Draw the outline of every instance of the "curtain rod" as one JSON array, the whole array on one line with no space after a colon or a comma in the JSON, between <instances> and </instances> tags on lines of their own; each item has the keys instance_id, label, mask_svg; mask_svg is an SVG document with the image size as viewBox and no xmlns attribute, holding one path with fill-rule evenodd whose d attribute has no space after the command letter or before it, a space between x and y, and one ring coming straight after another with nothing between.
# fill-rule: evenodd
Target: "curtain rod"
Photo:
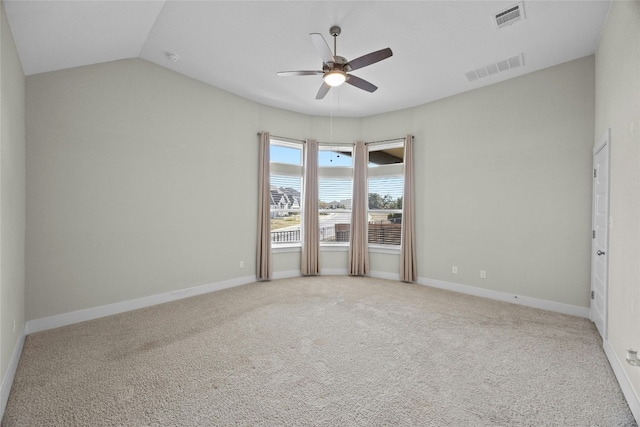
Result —
<instances>
[{"instance_id":1,"label":"curtain rod","mask_svg":"<svg viewBox=\"0 0 640 427\"><path fill-rule=\"evenodd\" d=\"M365 142L365 145L380 143L390 142L399 141L401 140L404 141L405 137L398 137L400 138L396 138L381 140L375 141ZM411 138L413 139L414 137L412 134Z\"/></svg>"},{"instance_id":2,"label":"curtain rod","mask_svg":"<svg viewBox=\"0 0 640 427\"><path fill-rule=\"evenodd\" d=\"M356 144L352 142L326 142L318 141L318 144L327 146L326 145L345 146L353 146Z\"/></svg>"},{"instance_id":3,"label":"curtain rod","mask_svg":"<svg viewBox=\"0 0 640 427\"><path fill-rule=\"evenodd\" d=\"M295 142L306 143L306 142L307 141L298 139L280 136L270 134L270 137L273 138L285 141ZM258 132L257 135L260 136L262 135L262 132Z\"/></svg>"},{"instance_id":4,"label":"curtain rod","mask_svg":"<svg viewBox=\"0 0 640 427\"><path fill-rule=\"evenodd\" d=\"M398 137L400 138L395 138L375 141L365 142L365 145L381 143L389 142L400 141L405 139L405 137ZM306 140L304 140L274 135L270 135L270 137L281 140L295 142L306 143ZM324 142L318 141L319 144L330 145L355 145L355 143L345 142ZM262 131L257 133L258 136L262 135ZM414 139L414 137L412 134L411 138Z\"/></svg>"}]
</instances>

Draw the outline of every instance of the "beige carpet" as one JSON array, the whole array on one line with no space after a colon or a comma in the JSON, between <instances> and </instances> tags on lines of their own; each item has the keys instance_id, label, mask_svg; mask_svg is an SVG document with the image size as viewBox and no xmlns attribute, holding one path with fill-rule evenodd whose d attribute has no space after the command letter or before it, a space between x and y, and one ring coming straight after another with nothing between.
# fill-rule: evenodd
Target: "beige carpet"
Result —
<instances>
[{"instance_id":1,"label":"beige carpet","mask_svg":"<svg viewBox=\"0 0 640 427\"><path fill-rule=\"evenodd\" d=\"M257 426L356 426L371 425L430 426L636 426L601 347L601 340L589 320L424 287L370 278L322 277L291 279L248 285L28 336L1 426L169 426L232 425Z\"/></svg>"}]
</instances>

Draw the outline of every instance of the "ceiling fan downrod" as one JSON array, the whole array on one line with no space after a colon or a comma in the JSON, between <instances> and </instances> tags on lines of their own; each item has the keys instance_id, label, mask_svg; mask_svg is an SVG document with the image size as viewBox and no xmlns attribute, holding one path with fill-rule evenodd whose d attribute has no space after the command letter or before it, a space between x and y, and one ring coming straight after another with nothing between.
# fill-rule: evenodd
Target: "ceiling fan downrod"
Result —
<instances>
[{"instance_id":1,"label":"ceiling fan downrod","mask_svg":"<svg viewBox=\"0 0 640 427\"><path fill-rule=\"evenodd\" d=\"M341 31L341 28L338 26L332 26L329 31L330 31L331 36L334 38L334 56L337 56L337 36L340 35Z\"/></svg>"}]
</instances>

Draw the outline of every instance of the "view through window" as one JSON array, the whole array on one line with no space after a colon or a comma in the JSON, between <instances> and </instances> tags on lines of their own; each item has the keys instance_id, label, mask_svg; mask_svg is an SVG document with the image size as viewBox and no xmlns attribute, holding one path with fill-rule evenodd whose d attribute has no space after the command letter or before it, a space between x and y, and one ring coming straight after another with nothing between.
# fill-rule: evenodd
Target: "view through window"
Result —
<instances>
[{"instance_id":1,"label":"view through window","mask_svg":"<svg viewBox=\"0 0 640 427\"><path fill-rule=\"evenodd\" d=\"M270 203L271 221L271 240L273 246L299 244L301 240L302 194L302 180L303 144L299 143L278 140L272 138L270 146L270 191L271 199Z\"/></svg>"},{"instance_id":2,"label":"view through window","mask_svg":"<svg viewBox=\"0 0 640 427\"><path fill-rule=\"evenodd\" d=\"M349 240L351 217L351 206L353 179L353 145L319 144L318 163L319 220L320 230L320 245L348 245Z\"/></svg>"},{"instance_id":3,"label":"view through window","mask_svg":"<svg viewBox=\"0 0 640 427\"><path fill-rule=\"evenodd\" d=\"M389 245L398 247L401 241L402 205L404 178L404 140L381 143L368 144L368 169L367 173L368 191L368 244L373 245ZM319 233L320 245L348 245L350 236L352 186L353 188L353 144L325 144L319 143L318 163ZM270 148L271 238L273 246L301 245L302 210L303 143L279 140L272 138Z\"/></svg>"},{"instance_id":4,"label":"view through window","mask_svg":"<svg viewBox=\"0 0 640 427\"><path fill-rule=\"evenodd\" d=\"M404 140L368 145L369 158L368 167L368 243L372 245L390 245L399 246L401 241L402 205L404 181Z\"/></svg>"}]
</instances>

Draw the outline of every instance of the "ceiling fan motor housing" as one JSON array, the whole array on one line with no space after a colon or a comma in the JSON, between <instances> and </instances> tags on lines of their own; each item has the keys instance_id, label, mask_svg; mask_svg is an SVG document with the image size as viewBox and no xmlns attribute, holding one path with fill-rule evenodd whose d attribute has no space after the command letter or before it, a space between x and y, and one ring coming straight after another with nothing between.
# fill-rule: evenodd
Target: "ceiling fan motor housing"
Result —
<instances>
[{"instance_id":1,"label":"ceiling fan motor housing","mask_svg":"<svg viewBox=\"0 0 640 427\"><path fill-rule=\"evenodd\" d=\"M334 56L335 62L328 62L330 63L323 64L323 71L327 72L331 70L338 69L347 72L352 68L347 65L348 62L347 59L341 56Z\"/></svg>"}]
</instances>

